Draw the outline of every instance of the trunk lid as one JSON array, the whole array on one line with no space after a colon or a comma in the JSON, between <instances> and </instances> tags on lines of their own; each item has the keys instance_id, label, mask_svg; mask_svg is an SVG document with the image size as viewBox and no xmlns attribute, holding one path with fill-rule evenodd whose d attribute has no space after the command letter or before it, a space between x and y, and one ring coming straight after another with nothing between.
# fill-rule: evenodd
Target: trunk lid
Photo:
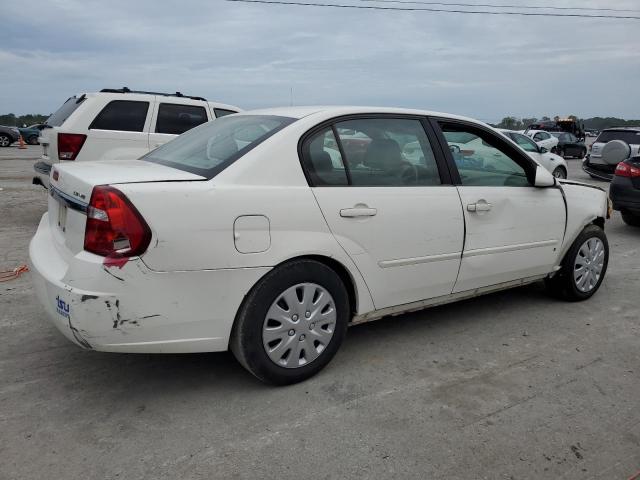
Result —
<instances>
[{"instance_id":1,"label":"trunk lid","mask_svg":"<svg viewBox=\"0 0 640 480\"><path fill-rule=\"evenodd\" d=\"M165 182L182 181L202 181L207 179L196 174L141 160L130 161L98 161L74 163L56 164L51 172L48 207L50 228L56 245L63 256L68 258L82 251L84 247L84 238L86 219L86 214L94 185L115 185L127 183Z\"/></svg>"}]
</instances>

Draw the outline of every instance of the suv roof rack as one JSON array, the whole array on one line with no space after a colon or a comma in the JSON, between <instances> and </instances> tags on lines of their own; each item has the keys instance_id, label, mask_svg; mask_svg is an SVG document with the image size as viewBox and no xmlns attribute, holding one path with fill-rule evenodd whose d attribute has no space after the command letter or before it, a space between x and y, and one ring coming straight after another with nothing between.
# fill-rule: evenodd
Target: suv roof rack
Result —
<instances>
[{"instance_id":1,"label":"suv roof rack","mask_svg":"<svg viewBox=\"0 0 640 480\"><path fill-rule=\"evenodd\" d=\"M185 95L180 92L171 93L167 93L146 91L142 91L132 90L127 87L123 87L119 89L107 88L100 90L100 92L107 93L127 93L148 94L152 95L165 96L186 98L203 101L208 101L202 97Z\"/></svg>"}]
</instances>

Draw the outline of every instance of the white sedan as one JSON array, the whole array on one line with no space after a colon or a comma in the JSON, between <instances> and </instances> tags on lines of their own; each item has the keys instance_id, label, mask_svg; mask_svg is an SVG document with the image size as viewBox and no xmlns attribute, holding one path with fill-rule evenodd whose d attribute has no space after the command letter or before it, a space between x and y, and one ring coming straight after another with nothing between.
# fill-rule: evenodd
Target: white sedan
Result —
<instances>
[{"instance_id":1,"label":"white sedan","mask_svg":"<svg viewBox=\"0 0 640 480\"><path fill-rule=\"evenodd\" d=\"M336 353L350 325L544 280L552 291L569 300L586 300L598 290L606 273L609 249L603 226L609 213L606 193L598 187L558 180L510 141L485 124L467 118L417 110L350 107L294 107L239 113L199 126L137 160L56 164L52 171L49 206L29 247L36 293L53 323L67 338L82 348L113 352L202 352L231 350L249 371L267 383L286 384L304 380L322 369ZM478 139L484 147L473 153L463 146ZM342 135L359 141L342 142Z\"/></svg>"},{"instance_id":2,"label":"white sedan","mask_svg":"<svg viewBox=\"0 0 640 480\"><path fill-rule=\"evenodd\" d=\"M534 141L538 146L543 147L550 151L554 151L557 146L559 141L557 137L554 136L548 132L543 130L525 130L523 133Z\"/></svg>"},{"instance_id":3,"label":"white sedan","mask_svg":"<svg viewBox=\"0 0 640 480\"><path fill-rule=\"evenodd\" d=\"M503 134L520 146L529 156L552 173L557 178L562 179L566 179L568 174L568 167L566 162L563 157L550 152L547 148L540 146L527 136L518 132L502 129L497 129Z\"/></svg>"}]
</instances>

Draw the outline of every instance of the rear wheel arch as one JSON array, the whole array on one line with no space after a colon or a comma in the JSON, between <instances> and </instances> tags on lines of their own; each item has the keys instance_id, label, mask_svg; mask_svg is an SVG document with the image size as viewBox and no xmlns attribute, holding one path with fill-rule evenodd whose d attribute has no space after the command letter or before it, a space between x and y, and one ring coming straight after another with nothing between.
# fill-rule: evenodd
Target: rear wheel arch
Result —
<instances>
[{"instance_id":1,"label":"rear wheel arch","mask_svg":"<svg viewBox=\"0 0 640 480\"><path fill-rule=\"evenodd\" d=\"M599 227L604 230L605 228L605 221L604 217L597 217L590 223Z\"/></svg>"},{"instance_id":2,"label":"rear wheel arch","mask_svg":"<svg viewBox=\"0 0 640 480\"><path fill-rule=\"evenodd\" d=\"M302 255L290 258L279 263L272 268L273 271L295 261L306 260L312 260L323 264L333 270L339 276L343 283L348 295L351 314L353 315L357 314L358 298L356 283L350 271L339 261L333 258L319 254L310 254L308 255ZM259 279L255 283L247 292L243 300L243 303L252 291L263 281L266 274ZM238 310L242 308L240 306Z\"/></svg>"}]
</instances>

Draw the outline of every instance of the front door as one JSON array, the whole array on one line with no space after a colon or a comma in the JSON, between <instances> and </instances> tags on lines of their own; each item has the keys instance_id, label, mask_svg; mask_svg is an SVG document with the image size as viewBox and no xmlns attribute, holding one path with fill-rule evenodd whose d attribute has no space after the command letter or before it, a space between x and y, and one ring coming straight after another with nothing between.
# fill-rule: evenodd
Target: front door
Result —
<instances>
[{"instance_id":1,"label":"front door","mask_svg":"<svg viewBox=\"0 0 640 480\"><path fill-rule=\"evenodd\" d=\"M553 269L564 234L566 215L562 194L559 188L537 188L532 186L536 165L521 152L503 139L496 133L461 122L443 121L438 123L451 152L451 158L460 176L459 192L464 212L466 227L465 245L459 273L454 292L460 292L548 273Z\"/></svg>"},{"instance_id":2,"label":"front door","mask_svg":"<svg viewBox=\"0 0 640 480\"><path fill-rule=\"evenodd\" d=\"M441 175L444 157L435 155L421 119L387 117L346 119L323 127L306 138L301 149L307 177L318 203L335 238L354 261L367 283L377 309L408 303L451 293L459 269L464 233L463 216L456 187L448 183L448 173Z\"/></svg>"}]
</instances>

